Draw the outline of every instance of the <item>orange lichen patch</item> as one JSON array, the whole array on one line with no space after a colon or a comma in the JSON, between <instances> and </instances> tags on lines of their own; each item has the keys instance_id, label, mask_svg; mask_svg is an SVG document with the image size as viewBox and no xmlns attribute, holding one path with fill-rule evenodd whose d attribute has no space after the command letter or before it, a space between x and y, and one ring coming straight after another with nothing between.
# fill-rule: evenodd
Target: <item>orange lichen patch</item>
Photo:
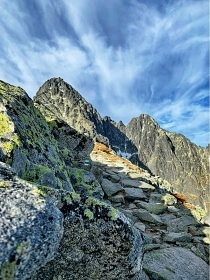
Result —
<instances>
[{"instance_id":1,"label":"orange lichen patch","mask_svg":"<svg viewBox=\"0 0 210 280\"><path fill-rule=\"evenodd\" d=\"M180 201L187 209L191 210L195 210L196 208L194 205L188 202L187 203L187 199L186 196L181 193L177 193L173 195L178 199L176 200ZM193 195L191 195L191 197L196 197L197 199L197 196Z\"/></svg>"},{"instance_id":2,"label":"orange lichen patch","mask_svg":"<svg viewBox=\"0 0 210 280\"><path fill-rule=\"evenodd\" d=\"M191 210L195 210L197 208L195 206L190 203L184 202L183 204L187 209Z\"/></svg>"},{"instance_id":3,"label":"orange lichen patch","mask_svg":"<svg viewBox=\"0 0 210 280\"><path fill-rule=\"evenodd\" d=\"M110 154L114 154L114 151L112 149L101 143L96 142L94 148L94 150L98 150L102 152L104 152Z\"/></svg>"},{"instance_id":4,"label":"orange lichen patch","mask_svg":"<svg viewBox=\"0 0 210 280\"><path fill-rule=\"evenodd\" d=\"M181 193L177 193L173 195L178 199L176 200L178 200L183 203L186 203L187 201L186 197L182 194Z\"/></svg>"}]
</instances>

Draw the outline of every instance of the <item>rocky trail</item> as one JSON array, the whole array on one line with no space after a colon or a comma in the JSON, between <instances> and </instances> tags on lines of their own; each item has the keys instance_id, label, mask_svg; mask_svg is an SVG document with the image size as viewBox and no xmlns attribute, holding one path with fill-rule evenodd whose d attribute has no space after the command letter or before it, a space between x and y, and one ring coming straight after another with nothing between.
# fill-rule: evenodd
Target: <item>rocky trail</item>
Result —
<instances>
[{"instance_id":1,"label":"rocky trail","mask_svg":"<svg viewBox=\"0 0 210 280\"><path fill-rule=\"evenodd\" d=\"M209 260L210 228L207 222L203 224L198 221L199 215L189 203L183 201L180 194L172 194L171 187L169 183L157 176L153 176L144 170L134 165L128 160L117 156L114 151L102 144L96 143L94 149L91 154L91 158L93 162L93 170L98 179L101 183L104 193L104 197L115 207L129 218L131 222L143 235L145 244L144 246L143 275L141 279L205 279L205 273L202 274L207 268L206 264Z\"/></svg>"}]
</instances>

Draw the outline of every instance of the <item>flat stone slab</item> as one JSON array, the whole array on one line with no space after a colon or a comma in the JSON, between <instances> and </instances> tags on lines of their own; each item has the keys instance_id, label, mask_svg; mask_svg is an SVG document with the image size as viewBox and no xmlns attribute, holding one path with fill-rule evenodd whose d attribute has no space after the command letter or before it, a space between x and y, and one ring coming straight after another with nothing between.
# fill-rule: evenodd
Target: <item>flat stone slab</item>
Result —
<instances>
[{"instance_id":1,"label":"flat stone slab","mask_svg":"<svg viewBox=\"0 0 210 280\"><path fill-rule=\"evenodd\" d=\"M101 185L103 190L108 197L113 195L122 190L123 190L123 189L122 185L118 183L114 183L110 181L107 179L103 179Z\"/></svg>"},{"instance_id":2,"label":"flat stone slab","mask_svg":"<svg viewBox=\"0 0 210 280\"><path fill-rule=\"evenodd\" d=\"M168 224L168 231L173 232L182 232L187 230L189 225L198 225L198 223L193 216L184 215L184 216L169 221Z\"/></svg>"},{"instance_id":3,"label":"flat stone slab","mask_svg":"<svg viewBox=\"0 0 210 280\"><path fill-rule=\"evenodd\" d=\"M184 248L174 247L156 250L145 253L143 263L143 268L150 279L165 280L176 280L180 279L185 280L209 280L209 267L205 261L198 257L189 250Z\"/></svg>"},{"instance_id":4,"label":"flat stone slab","mask_svg":"<svg viewBox=\"0 0 210 280\"><path fill-rule=\"evenodd\" d=\"M146 197L143 191L141 190L143 189L131 188L124 188L125 194L125 198L129 200L142 199L146 199Z\"/></svg>"},{"instance_id":5,"label":"flat stone slab","mask_svg":"<svg viewBox=\"0 0 210 280\"><path fill-rule=\"evenodd\" d=\"M137 180L127 179L125 179L121 181L123 186L125 187L129 187L140 188L146 190L154 190L155 188L155 187L147 183Z\"/></svg>"},{"instance_id":6,"label":"flat stone slab","mask_svg":"<svg viewBox=\"0 0 210 280\"><path fill-rule=\"evenodd\" d=\"M167 208L168 207L161 203L149 203L141 201L139 202L137 202L136 205L137 207L145 209L154 214L160 214L164 212Z\"/></svg>"},{"instance_id":7,"label":"flat stone slab","mask_svg":"<svg viewBox=\"0 0 210 280\"><path fill-rule=\"evenodd\" d=\"M141 231L141 232L145 232L146 228L145 224L144 224L140 222L137 222L133 225Z\"/></svg>"},{"instance_id":8,"label":"flat stone slab","mask_svg":"<svg viewBox=\"0 0 210 280\"><path fill-rule=\"evenodd\" d=\"M136 209L138 210L133 210L133 212L140 220L150 222L158 225L163 224L163 223L160 217L157 215L151 213L146 210L142 209Z\"/></svg>"},{"instance_id":9,"label":"flat stone slab","mask_svg":"<svg viewBox=\"0 0 210 280\"><path fill-rule=\"evenodd\" d=\"M189 233L183 232L175 233L177 232L173 233L175 232L171 232L167 234L166 234L164 238L165 241L168 242L173 242L171 243L178 242L190 242L192 239L192 235Z\"/></svg>"}]
</instances>

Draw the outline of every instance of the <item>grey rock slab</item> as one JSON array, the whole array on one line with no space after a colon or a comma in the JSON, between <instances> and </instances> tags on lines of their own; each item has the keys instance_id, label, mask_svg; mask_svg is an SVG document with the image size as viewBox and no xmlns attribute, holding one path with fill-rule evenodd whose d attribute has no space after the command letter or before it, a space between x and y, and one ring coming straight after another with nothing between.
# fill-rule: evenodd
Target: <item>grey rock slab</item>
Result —
<instances>
[{"instance_id":1,"label":"grey rock slab","mask_svg":"<svg viewBox=\"0 0 210 280\"><path fill-rule=\"evenodd\" d=\"M146 190L154 190L155 188L155 187L147 183L137 180L127 179L125 179L121 181L123 186L126 187L131 187L140 188Z\"/></svg>"},{"instance_id":2,"label":"grey rock slab","mask_svg":"<svg viewBox=\"0 0 210 280\"><path fill-rule=\"evenodd\" d=\"M160 215L161 219L165 224L172 223L173 220L177 218L174 214L164 214L166 213Z\"/></svg>"},{"instance_id":3,"label":"grey rock slab","mask_svg":"<svg viewBox=\"0 0 210 280\"><path fill-rule=\"evenodd\" d=\"M162 202L162 197L163 195L159 193L156 192L152 192L150 195L149 203L150 201L151 203L154 202Z\"/></svg>"},{"instance_id":4,"label":"grey rock slab","mask_svg":"<svg viewBox=\"0 0 210 280\"><path fill-rule=\"evenodd\" d=\"M126 179L124 179L121 181L123 186L126 187L134 187L138 188L140 186L141 182L138 180Z\"/></svg>"},{"instance_id":5,"label":"grey rock slab","mask_svg":"<svg viewBox=\"0 0 210 280\"><path fill-rule=\"evenodd\" d=\"M193 225L198 225L198 223L193 216L185 215L182 216L182 217L171 220L168 223L168 231L173 232L179 232L186 231L188 230L188 226Z\"/></svg>"},{"instance_id":6,"label":"grey rock slab","mask_svg":"<svg viewBox=\"0 0 210 280\"><path fill-rule=\"evenodd\" d=\"M167 208L168 207L161 203L151 203L143 202L144 201L136 203L137 208L138 207L143 208L154 214L160 214L164 212Z\"/></svg>"},{"instance_id":7,"label":"grey rock slab","mask_svg":"<svg viewBox=\"0 0 210 280\"><path fill-rule=\"evenodd\" d=\"M185 280L209 280L209 267L206 262L197 256L189 250L184 248L174 247L170 247L172 248L167 248L163 249L155 250L148 252L144 255L143 268L151 280L176 280L180 279Z\"/></svg>"},{"instance_id":8,"label":"grey rock slab","mask_svg":"<svg viewBox=\"0 0 210 280\"><path fill-rule=\"evenodd\" d=\"M192 235L189 233L183 232L173 233L175 232L171 232L167 234L164 237L164 241L169 242L175 243L176 242L190 242L192 239Z\"/></svg>"},{"instance_id":9,"label":"grey rock slab","mask_svg":"<svg viewBox=\"0 0 210 280\"><path fill-rule=\"evenodd\" d=\"M125 203L124 196L120 194L118 195L114 195L110 197L110 201L116 203Z\"/></svg>"},{"instance_id":10,"label":"grey rock slab","mask_svg":"<svg viewBox=\"0 0 210 280\"><path fill-rule=\"evenodd\" d=\"M102 188L105 193L108 197L113 195L120 191L124 190L123 189L122 185L118 183L114 183L107 179L103 179L101 183Z\"/></svg>"},{"instance_id":11,"label":"grey rock slab","mask_svg":"<svg viewBox=\"0 0 210 280\"><path fill-rule=\"evenodd\" d=\"M140 220L150 222L158 225L162 225L163 223L163 222L159 216L155 214L153 214L147 211L148 210L140 209L136 209L138 210L133 210L133 212Z\"/></svg>"},{"instance_id":12,"label":"grey rock slab","mask_svg":"<svg viewBox=\"0 0 210 280\"><path fill-rule=\"evenodd\" d=\"M93 173L86 170L83 170L84 176L84 182L87 184L92 184L96 179Z\"/></svg>"},{"instance_id":13,"label":"grey rock slab","mask_svg":"<svg viewBox=\"0 0 210 280\"><path fill-rule=\"evenodd\" d=\"M113 174L108 172L103 172L103 176L104 178L109 180L114 183L118 183L120 180L120 176L119 176L113 172Z\"/></svg>"},{"instance_id":14,"label":"grey rock slab","mask_svg":"<svg viewBox=\"0 0 210 280\"><path fill-rule=\"evenodd\" d=\"M33 275L32 280L70 279L72 280L89 279L125 279L140 280L141 267L143 254L143 240L139 231L134 227L132 227L129 221L124 215L104 203L102 205L100 201L89 199L80 202L80 208L76 207L70 207L70 211L66 213L64 221L64 233L56 257ZM83 216L88 212L92 213L89 219ZM116 214L115 219L111 214L113 209ZM87 206L92 205L90 210Z\"/></svg>"},{"instance_id":15,"label":"grey rock slab","mask_svg":"<svg viewBox=\"0 0 210 280\"><path fill-rule=\"evenodd\" d=\"M141 231L141 232L145 232L146 228L145 224L144 224L140 222L137 222L133 225Z\"/></svg>"},{"instance_id":16,"label":"grey rock slab","mask_svg":"<svg viewBox=\"0 0 210 280\"><path fill-rule=\"evenodd\" d=\"M144 193L141 189L133 188L124 188L125 192L125 198L129 200L142 199L146 199L146 197Z\"/></svg>"}]
</instances>

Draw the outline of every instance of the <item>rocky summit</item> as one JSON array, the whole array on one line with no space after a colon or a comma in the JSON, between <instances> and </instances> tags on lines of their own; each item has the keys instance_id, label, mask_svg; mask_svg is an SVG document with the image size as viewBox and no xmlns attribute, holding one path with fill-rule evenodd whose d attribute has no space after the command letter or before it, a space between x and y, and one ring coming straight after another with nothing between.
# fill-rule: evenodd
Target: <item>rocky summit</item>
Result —
<instances>
[{"instance_id":1,"label":"rocky summit","mask_svg":"<svg viewBox=\"0 0 210 280\"><path fill-rule=\"evenodd\" d=\"M78 279L95 280L102 279L165 280L178 279L205 280L209 279L209 251L210 237L208 173L207 163L208 151L192 143L184 136L163 130L151 117L144 115L133 119L126 127L122 122L116 123L108 117L102 118L96 110L74 89L60 78L54 78L47 81L39 90L33 101L23 89L0 81L0 235L0 280Z\"/></svg>"}]
</instances>

